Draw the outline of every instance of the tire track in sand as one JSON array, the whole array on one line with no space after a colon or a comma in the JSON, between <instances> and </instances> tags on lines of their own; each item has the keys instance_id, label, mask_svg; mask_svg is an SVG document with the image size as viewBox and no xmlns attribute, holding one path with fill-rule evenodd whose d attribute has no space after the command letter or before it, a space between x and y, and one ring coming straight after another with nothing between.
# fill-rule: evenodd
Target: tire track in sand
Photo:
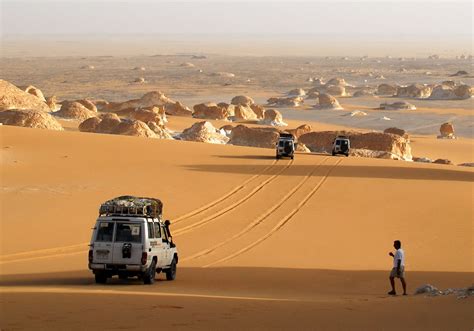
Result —
<instances>
[{"instance_id":1,"label":"tire track in sand","mask_svg":"<svg viewBox=\"0 0 474 331\"><path fill-rule=\"evenodd\" d=\"M277 178L287 169L295 162L292 159L290 162L275 174L265 180L256 187L249 193L244 196L237 201L199 221L179 229L173 230L174 234L173 237L178 237L183 234L188 233L194 230L202 227L220 217L230 211L236 208L243 202L248 200L257 193L261 190L267 185Z\"/></svg>"},{"instance_id":2,"label":"tire track in sand","mask_svg":"<svg viewBox=\"0 0 474 331\"><path fill-rule=\"evenodd\" d=\"M203 212L213 207L219 203L226 200L244 188L248 184L259 177L263 175L268 170L272 168L278 162L275 159L270 165L265 168L259 173L254 175L245 181L223 196L203 206L193 210L174 219L172 224L177 224L190 217L194 216Z\"/></svg>"},{"instance_id":3,"label":"tire track in sand","mask_svg":"<svg viewBox=\"0 0 474 331\"><path fill-rule=\"evenodd\" d=\"M183 262L199 258L207 255L213 252L219 248L234 240L239 238L247 233L254 228L258 226L268 218L278 209L291 197L309 180L320 166L324 164L329 157L325 157L322 161L315 165L315 168L307 175L289 192L284 196L274 205L268 209L264 214L260 216L249 224L243 229L229 238L209 248L203 250L187 257L181 259Z\"/></svg>"},{"instance_id":4,"label":"tire track in sand","mask_svg":"<svg viewBox=\"0 0 474 331\"><path fill-rule=\"evenodd\" d=\"M239 250L225 257L213 262L207 264L203 266L205 268L233 259L242 254L250 250L266 240L282 228L298 213L300 209L304 207L306 204L316 193L326 181L330 174L342 161L342 159L340 159L329 169L323 177L317 184L302 200L293 210L284 217L267 233L255 241Z\"/></svg>"},{"instance_id":5,"label":"tire track in sand","mask_svg":"<svg viewBox=\"0 0 474 331\"><path fill-rule=\"evenodd\" d=\"M0 265L34 260L70 256L79 254L83 254L88 251L89 242L85 242L83 243L38 250L34 250L0 256ZM272 168L277 164L277 160L274 160L270 165L266 167L259 173L252 176L238 186L233 189L222 197L179 217L173 221L173 224L179 223L186 219L204 212L208 210L231 197L243 189L247 185L256 179L264 175L268 170Z\"/></svg>"}]
</instances>

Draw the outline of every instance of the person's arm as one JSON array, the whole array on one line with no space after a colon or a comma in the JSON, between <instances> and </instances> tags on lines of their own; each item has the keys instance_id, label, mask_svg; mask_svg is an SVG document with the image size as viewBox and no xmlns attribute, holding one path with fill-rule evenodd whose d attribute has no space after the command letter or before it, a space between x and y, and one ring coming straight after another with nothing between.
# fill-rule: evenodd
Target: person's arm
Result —
<instances>
[{"instance_id":1,"label":"person's arm","mask_svg":"<svg viewBox=\"0 0 474 331\"><path fill-rule=\"evenodd\" d=\"M394 254L391 252L389 252L389 256L394 257Z\"/></svg>"}]
</instances>

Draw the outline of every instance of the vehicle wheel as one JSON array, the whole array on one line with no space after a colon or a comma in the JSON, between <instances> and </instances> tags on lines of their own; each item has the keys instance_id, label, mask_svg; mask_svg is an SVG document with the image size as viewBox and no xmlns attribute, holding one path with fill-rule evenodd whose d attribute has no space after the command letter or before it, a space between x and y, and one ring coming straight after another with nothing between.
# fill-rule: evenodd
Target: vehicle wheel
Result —
<instances>
[{"instance_id":1,"label":"vehicle wheel","mask_svg":"<svg viewBox=\"0 0 474 331\"><path fill-rule=\"evenodd\" d=\"M349 157L349 153L344 154L347 156L345 157Z\"/></svg>"},{"instance_id":2,"label":"vehicle wheel","mask_svg":"<svg viewBox=\"0 0 474 331\"><path fill-rule=\"evenodd\" d=\"M337 154L334 152L332 152L332 156L335 156Z\"/></svg>"},{"instance_id":3,"label":"vehicle wheel","mask_svg":"<svg viewBox=\"0 0 474 331\"><path fill-rule=\"evenodd\" d=\"M165 270L166 275L166 279L169 281L175 280L176 276L177 266L176 262L176 258L174 256L169 269Z\"/></svg>"},{"instance_id":4,"label":"vehicle wheel","mask_svg":"<svg viewBox=\"0 0 474 331\"><path fill-rule=\"evenodd\" d=\"M293 154L291 157L292 161L294 158Z\"/></svg>"},{"instance_id":5,"label":"vehicle wheel","mask_svg":"<svg viewBox=\"0 0 474 331\"><path fill-rule=\"evenodd\" d=\"M95 282L98 284L105 284L107 281L107 276L106 274L102 272L99 272L95 274Z\"/></svg>"},{"instance_id":6,"label":"vehicle wheel","mask_svg":"<svg viewBox=\"0 0 474 331\"><path fill-rule=\"evenodd\" d=\"M153 260L150 266L143 276L144 285L145 284L153 284L155 280L156 266L156 262Z\"/></svg>"}]
</instances>

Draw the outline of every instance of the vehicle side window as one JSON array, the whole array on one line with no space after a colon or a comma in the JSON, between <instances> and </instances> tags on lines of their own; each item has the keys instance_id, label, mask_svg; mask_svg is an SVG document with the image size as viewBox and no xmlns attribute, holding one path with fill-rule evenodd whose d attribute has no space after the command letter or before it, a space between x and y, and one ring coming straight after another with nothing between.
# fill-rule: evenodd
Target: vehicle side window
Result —
<instances>
[{"instance_id":1,"label":"vehicle side window","mask_svg":"<svg viewBox=\"0 0 474 331\"><path fill-rule=\"evenodd\" d=\"M113 237L114 223L112 222L100 222L98 225L98 229L97 234L96 241L103 242L111 242Z\"/></svg>"},{"instance_id":2,"label":"vehicle side window","mask_svg":"<svg viewBox=\"0 0 474 331\"><path fill-rule=\"evenodd\" d=\"M155 223L155 229L154 227L155 233L155 238L161 238L160 228L161 228L159 224L160 223Z\"/></svg>"},{"instance_id":3,"label":"vehicle side window","mask_svg":"<svg viewBox=\"0 0 474 331\"><path fill-rule=\"evenodd\" d=\"M147 222L148 228L148 238L150 239L155 238L154 233L154 229L153 222Z\"/></svg>"},{"instance_id":4,"label":"vehicle side window","mask_svg":"<svg viewBox=\"0 0 474 331\"><path fill-rule=\"evenodd\" d=\"M161 231L162 229L161 233L162 231L162 239L165 239L163 240L168 241L168 237L166 231L166 229L162 228Z\"/></svg>"}]
</instances>

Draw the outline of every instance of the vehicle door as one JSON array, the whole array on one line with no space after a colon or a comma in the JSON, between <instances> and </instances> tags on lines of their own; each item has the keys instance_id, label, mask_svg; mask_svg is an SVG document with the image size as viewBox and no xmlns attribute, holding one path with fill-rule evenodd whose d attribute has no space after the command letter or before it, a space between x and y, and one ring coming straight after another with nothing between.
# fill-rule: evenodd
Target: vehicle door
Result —
<instances>
[{"instance_id":1,"label":"vehicle door","mask_svg":"<svg viewBox=\"0 0 474 331\"><path fill-rule=\"evenodd\" d=\"M170 265L171 261L171 249L168 235L165 227L163 226L161 226L161 235L162 241L164 257L164 266L166 266Z\"/></svg>"},{"instance_id":2,"label":"vehicle door","mask_svg":"<svg viewBox=\"0 0 474 331\"><path fill-rule=\"evenodd\" d=\"M90 248L93 250L93 263L112 263L113 238L115 222L111 221L107 221L98 221L96 225L95 231L93 233L92 244L94 245Z\"/></svg>"},{"instance_id":3,"label":"vehicle door","mask_svg":"<svg viewBox=\"0 0 474 331\"><path fill-rule=\"evenodd\" d=\"M148 235L148 254L152 256L156 256L157 258L157 268L160 267L160 264L163 258L162 255L161 240L160 233L159 229L160 229L159 223L155 222L156 221L151 219L147 221Z\"/></svg>"},{"instance_id":4,"label":"vehicle door","mask_svg":"<svg viewBox=\"0 0 474 331\"><path fill-rule=\"evenodd\" d=\"M113 245L113 264L140 264L143 249L144 231L144 224L141 222L135 222L117 221L115 228L115 239Z\"/></svg>"}]
</instances>

